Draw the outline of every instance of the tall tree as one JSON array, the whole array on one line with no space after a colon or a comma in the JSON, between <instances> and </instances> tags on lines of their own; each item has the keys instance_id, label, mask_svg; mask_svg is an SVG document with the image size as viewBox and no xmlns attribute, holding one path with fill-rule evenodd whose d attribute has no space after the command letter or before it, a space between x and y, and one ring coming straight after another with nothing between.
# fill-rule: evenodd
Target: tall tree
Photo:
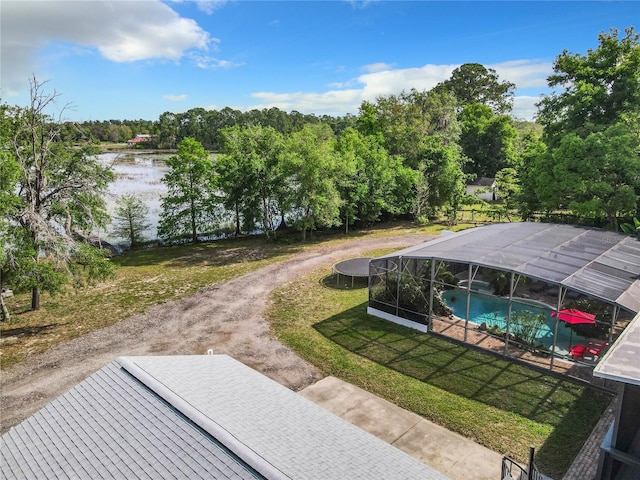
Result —
<instances>
[{"instance_id":1,"label":"tall tree","mask_svg":"<svg viewBox=\"0 0 640 480\"><path fill-rule=\"evenodd\" d=\"M14 217L20 204L20 199L16 192L20 173L20 165L8 149L3 148L0 152L0 308L2 321L8 321L10 315L4 301L4 283L6 283L6 272L15 267L17 259L16 250L19 246L12 236L15 232L15 226L10 219ZM2 114L2 120L0 120L0 137L4 146L8 137L8 126L5 120L6 105L1 105L0 110Z\"/></svg>"},{"instance_id":2,"label":"tall tree","mask_svg":"<svg viewBox=\"0 0 640 480\"><path fill-rule=\"evenodd\" d=\"M586 55L571 53L566 50L556 58L553 66L554 72L548 79L548 83L551 88L560 87L559 91L545 97L539 104L538 122L545 126L544 135L545 142L551 147L557 146L565 134L574 133L584 138L591 133L601 131L618 122L626 112L637 112L640 108L640 37L632 27L625 30L625 35L621 39L619 30L613 29L607 33L603 32L598 36L599 44L596 49L588 51Z\"/></svg>"},{"instance_id":3,"label":"tall tree","mask_svg":"<svg viewBox=\"0 0 640 480\"><path fill-rule=\"evenodd\" d=\"M599 34L599 48L588 51L586 55L574 54L565 51L554 61L554 74L547 79L551 87L563 86L564 90L547 96L540 102L538 119L545 127L543 138L548 148L537 160L535 170L537 196L544 207L550 210L564 204L578 215L605 219L613 229L617 227L617 217L636 214L640 192L640 142L637 123L640 115L640 36L630 27L621 40L617 30Z\"/></svg>"},{"instance_id":4,"label":"tall tree","mask_svg":"<svg viewBox=\"0 0 640 480\"><path fill-rule=\"evenodd\" d=\"M438 136L430 136L424 141L421 154L421 161L418 169L420 173L417 184L417 195L414 204L414 216L421 221L435 216L443 212L450 214L457 210L464 196L465 175L461 169L465 159L458 145L448 143Z\"/></svg>"},{"instance_id":5,"label":"tall tree","mask_svg":"<svg viewBox=\"0 0 640 480\"><path fill-rule=\"evenodd\" d=\"M542 202L549 210L563 204L578 215L590 218L604 219L612 229L617 230L619 216L632 216L636 214L640 184L640 143L627 125L620 123L610 127L604 131L590 134L584 139L574 133L565 135L560 144L541 160L537 193Z\"/></svg>"},{"instance_id":6,"label":"tall tree","mask_svg":"<svg viewBox=\"0 0 640 480\"><path fill-rule=\"evenodd\" d=\"M113 234L117 236L128 240L131 248L137 247L144 240L143 232L152 225L147 219L149 212L149 207L133 194L127 194L120 197L117 201L117 205L114 217L114 224Z\"/></svg>"},{"instance_id":7,"label":"tall tree","mask_svg":"<svg viewBox=\"0 0 640 480\"><path fill-rule=\"evenodd\" d=\"M215 182L213 170L213 164L208 154L200 143L193 138L187 137L178 144L178 154L171 157L167 160L169 170L162 179L167 187L167 195L162 198L162 210L158 230L159 237L170 238L186 234L190 235L191 241L198 242L198 233L204 233L213 229L216 216L216 210L217 199L215 195Z\"/></svg>"},{"instance_id":8,"label":"tall tree","mask_svg":"<svg viewBox=\"0 0 640 480\"><path fill-rule=\"evenodd\" d=\"M488 106L497 114L502 114L512 111L515 84L508 81L500 81L495 69L488 69L479 63L468 63L460 66L453 71L451 77L437 86L435 90L445 90L451 92L459 103L460 107L475 103L479 103Z\"/></svg>"},{"instance_id":9,"label":"tall tree","mask_svg":"<svg viewBox=\"0 0 640 480\"><path fill-rule=\"evenodd\" d=\"M291 190L296 221L306 239L307 231L312 232L319 226L329 227L340 224L340 208L342 203L337 186L339 180L343 174L335 149L336 140L330 127L325 124L307 124L299 131L292 134L289 139L285 156L285 167L292 180L292 186Z\"/></svg>"},{"instance_id":10,"label":"tall tree","mask_svg":"<svg viewBox=\"0 0 640 480\"><path fill-rule=\"evenodd\" d=\"M223 194L225 206L234 210L236 221L236 234L240 234L240 213L249 225L259 223L267 236L275 235L277 217L284 206L280 202L287 190L286 180L281 161L284 150L284 137L272 127L263 127L258 125L248 128L237 126L223 130L224 141L223 154L218 159L215 168L218 175L218 185Z\"/></svg>"},{"instance_id":11,"label":"tall tree","mask_svg":"<svg viewBox=\"0 0 640 480\"><path fill-rule=\"evenodd\" d=\"M466 105L460 116L460 121L462 125L462 131L459 142L465 155L471 160L466 166L467 172L482 177L495 177L496 173L503 168L515 166L518 155L516 147L519 132L514 128L512 119L506 115L496 115L489 106L477 103Z\"/></svg>"},{"instance_id":12,"label":"tall tree","mask_svg":"<svg viewBox=\"0 0 640 480\"><path fill-rule=\"evenodd\" d=\"M108 184L113 178L112 170L101 165L94 155L96 151L94 146L86 143L76 146L63 140L61 133L63 108L57 120L44 113L53 107L60 95L56 92L50 94L45 92L42 84L33 78L30 83L30 105L25 108L16 107L5 110L10 124L8 137L3 138L3 148L10 152L18 163L20 171L17 187L20 204L10 220L23 230L13 238L20 238L23 246L22 251L30 250L30 262L22 264L22 277L32 291L32 309L37 310L40 306L40 290L53 292L59 289L79 271L71 268L83 250L73 236L77 232L90 232L97 226L104 227L107 219L104 198ZM108 263L103 256L93 256L81 260L102 264L94 270L92 264L86 266L99 277L109 273Z\"/></svg>"},{"instance_id":13,"label":"tall tree","mask_svg":"<svg viewBox=\"0 0 640 480\"><path fill-rule=\"evenodd\" d=\"M399 180L406 173L401 158L389 155L380 143L378 137L362 135L351 127L347 127L341 134L338 140L337 151L341 156L341 163L344 169L344 175L339 183L339 189L344 202L342 210L346 229L358 220L364 225L370 225L379 220L383 213L397 213L403 202L398 200L397 195L411 195L411 190L400 192L398 188Z\"/></svg>"},{"instance_id":14,"label":"tall tree","mask_svg":"<svg viewBox=\"0 0 640 480\"><path fill-rule=\"evenodd\" d=\"M437 135L446 143L452 143L457 141L460 133L459 126L456 116L456 105L453 96L445 91L438 91L420 92L416 90L399 94L376 98L376 103L364 102L360 108L360 116L357 123L358 129L363 135L373 135L379 137L384 147L390 155L400 155L403 159L406 166L416 169L421 161L421 154L425 139L430 136Z\"/></svg>"}]
</instances>

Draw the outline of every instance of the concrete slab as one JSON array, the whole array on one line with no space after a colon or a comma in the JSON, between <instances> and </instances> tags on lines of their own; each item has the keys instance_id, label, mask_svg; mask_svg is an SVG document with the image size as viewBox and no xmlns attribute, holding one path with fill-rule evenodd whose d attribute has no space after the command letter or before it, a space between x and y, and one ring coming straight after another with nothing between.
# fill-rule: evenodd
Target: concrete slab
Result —
<instances>
[{"instance_id":1,"label":"concrete slab","mask_svg":"<svg viewBox=\"0 0 640 480\"><path fill-rule=\"evenodd\" d=\"M500 478L502 455L492 451L460 435L447 430L364 390L334 377L327 377L299 392L303 396L311 400L340 417L397 447L401 450L455 480L495 480Z\"/></svg>"}]
</instances>

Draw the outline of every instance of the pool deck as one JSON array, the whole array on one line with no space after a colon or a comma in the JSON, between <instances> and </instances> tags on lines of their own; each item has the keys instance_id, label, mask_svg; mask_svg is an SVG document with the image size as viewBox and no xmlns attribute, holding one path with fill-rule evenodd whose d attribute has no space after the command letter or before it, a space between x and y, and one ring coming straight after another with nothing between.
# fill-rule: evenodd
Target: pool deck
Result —
<instances>
[{"instance_id":1,"label":"pool deck","mask_svg":"<svg viewBox=\"0 0 640 480\"><path fill-rule=\"evenodd\" d=\"M467 330L467 336L465 341L465 320L436 317L433 322L433 331L442 335L479 348L501 354L505 354L505 343L503 339L493 336L471 324ZM596 361L575 362L571 360L556 357L553 362L553 371L597 384L599 380L592 377L592 372ZM551 371L551 359L550 355L535 354L528 350L509 344L506 356L510 358L514 358L527 363Z\"/></svg>"}]
</instances>

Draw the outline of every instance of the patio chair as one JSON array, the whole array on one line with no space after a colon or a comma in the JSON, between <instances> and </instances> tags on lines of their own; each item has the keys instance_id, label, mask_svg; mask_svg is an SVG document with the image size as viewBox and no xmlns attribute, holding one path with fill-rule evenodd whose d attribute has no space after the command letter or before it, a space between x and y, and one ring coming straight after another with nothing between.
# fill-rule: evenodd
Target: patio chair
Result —
<instances>
[{"instance_id":1,"label":"patio chair","mask_svg":"<svg viewBox=\"0 0 640 480\"><path fill-rule=\"evenodd\" d=\"M595 358L600 356L601 352L605 349L609 342L605 341L601 343L589 342L589 343L587 347L587 353L591 355Z\"/></svg>"},{"instance_id":2,"label":"patio chair","mask_svg":"<svg viewBox=\"0 0 640 480\"><path fill-rule=\"evenodd\" d=\"M587 352L587 346L580 344L576 344L578 345L573 346L569 351L570 356L574 359L579 359L584 358L584 356Z\"/></svg>"}]
</instances>

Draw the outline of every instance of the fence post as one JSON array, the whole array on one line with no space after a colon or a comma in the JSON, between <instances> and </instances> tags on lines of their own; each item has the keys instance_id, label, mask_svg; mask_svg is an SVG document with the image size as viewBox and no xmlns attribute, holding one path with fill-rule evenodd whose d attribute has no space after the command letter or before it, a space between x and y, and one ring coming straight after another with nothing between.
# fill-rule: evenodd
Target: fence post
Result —
<instances>
[{"instance_id":1,"label":"fence post","mask_svg":"<svg viewBox=\"0 0 640 480\"><path fill-rule=\"evenodd\" d=\"M527 474L527 480L533 480L534 478L534 471L535 469L534 464L534 460L535 448L532 446L530 446L529 457L528 467Z\"/></svg>"}]
</instances>

